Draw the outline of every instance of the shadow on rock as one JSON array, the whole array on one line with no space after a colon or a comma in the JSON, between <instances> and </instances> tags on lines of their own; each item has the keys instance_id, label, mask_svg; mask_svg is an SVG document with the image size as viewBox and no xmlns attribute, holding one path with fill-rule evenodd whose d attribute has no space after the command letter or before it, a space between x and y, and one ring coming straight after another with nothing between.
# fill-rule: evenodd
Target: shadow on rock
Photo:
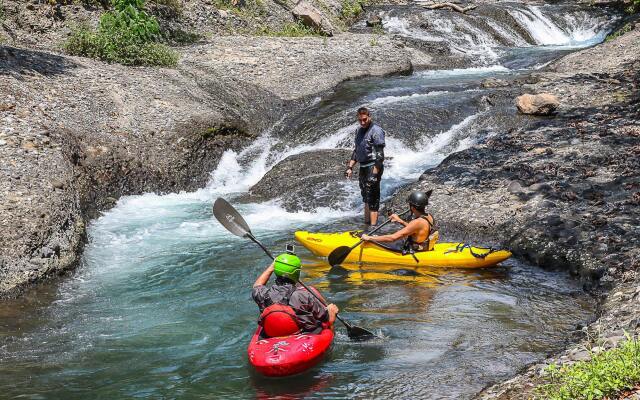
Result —
<instances>
[{"instance_id":1,"label":"shadow on rock","mask_svg":"<svg viewBox=\"0 0 640 400\"><path fill-rule=\"evenodd\" d=\"M79 67L79 65L71 61L68 57L64 57L44 52L4 46L0 46L0 75L10 75L17 79L24 79L24 76L38 74L48 76L58 75L66 73L70 70Z\"/></svg>"}]
</instances>

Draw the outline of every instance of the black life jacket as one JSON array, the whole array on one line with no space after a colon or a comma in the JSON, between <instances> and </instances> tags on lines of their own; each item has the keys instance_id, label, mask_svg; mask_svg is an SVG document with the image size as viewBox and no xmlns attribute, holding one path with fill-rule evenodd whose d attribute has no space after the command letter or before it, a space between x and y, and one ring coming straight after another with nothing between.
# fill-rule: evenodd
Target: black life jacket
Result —
<instances>
[{"instance_id":1,"label":"black life jacket","mask_svg":"<svg viewBox=\"0 0 640 400\"><path fill-rule=\"evenodd\" d=\"M405 240L403 247L403 253L412 253L416 251L425 251L429 249L430 236L432 232L433 226L432 222L428 218L431 214L426 214L419 217L428 222L429 228L426 239L421 242L415 242L412 236L408 236Z\"/></svg>"}]
</instances>

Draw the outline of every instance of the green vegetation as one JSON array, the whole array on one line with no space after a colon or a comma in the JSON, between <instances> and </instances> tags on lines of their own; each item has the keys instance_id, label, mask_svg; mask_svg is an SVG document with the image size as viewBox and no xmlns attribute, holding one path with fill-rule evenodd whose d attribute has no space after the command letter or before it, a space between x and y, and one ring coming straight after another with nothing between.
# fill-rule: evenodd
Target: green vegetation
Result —
<instances>
[{"instance_id":1,"label":"green vegetation","mask_svg":"<svg viewBox=\"0 0 640 400\"><path fill-rule=\"evenodd\" d=\"M159 25L155 17L148 15L144 10L144 0L113 0L113 10L105 12L100 19L98 29L94 31L86 26L82 26L74 30L71 36L64 46L66 51L71 54L97 58L109 62L115 62L127 65L148 65L175 66L179 55L165 45L158 42L161 38Z\"/></svg>"},{"instance_id":2,"label":"green vegetation","mask_svg":"<svg viewBox=\"0 0 640 400\"><path fill-rule=\"evenodd\" d=\"M358 17L362 13L363 9L363 5L367 5L364 1L358 0L343 0L342 3L341 17L345 20L352 20Z\"/></svg>"},{"instance_id":3,"label":"green vegetation","mask_svg":"<svg viewBox=\"0 0 640 400\"><path fill-rule=\"evenodd\" d=\"M606 37L605 41L610 41L615 39L623 35L628 32L632 31L634 29L634 25L631 23L626 23L625 25L613 32Z\"/></svg>"},{"instance_id":4,"label":"green vegetation","mask_svg":"<svg viewBox=\"0 0 640 400\"><path fill-rule=\"evenodd\" d=\"M386 33L382 25L376 25L372 27L372 32L377 35L382 35L386 34Z\"/></svg>"},{"instance_id":5,"label":"green vegetation","mask_svg":"<svg viewBox=\"0 0 640 400\"><path fill-rule=\"evenodd\" d=\"M262 27L255 32L255 35L260 36L288 37L318 36L324 36L320 32L312 28L305 26L302 22L298 21L297 22L286 24L278 30L273 30L267 27Z\"/></svg>"},{"instance_id":6,"label":"green vegetation","mask_svg":"<svg viewBox=\"0 0 640 400\"><path fill-rule=\"evenodd\" d=\"M625 10L627 13L632 14L639 13L640 11L640 0L633 0L633 1L630 6L628 6Z\"/></svg>"},{"instance_id":7,"label":"green vegetation","mask_svg":"<svg viewBox=\"0 0 640 400\"><path fill-rule=\"evenodd\" d=\"M623 390L632 388L640 382L640 342L636 339L632 339L627 335L628 340L616 348L601 352L596 354L592 353L591 361L580 361L570 365L560 366L553 364L549 365L546 370L547 374L546 381L551 382L537 388L539 399L566 400L599 399L607 396L611 396Z\"/></svg>"}]
</instances>

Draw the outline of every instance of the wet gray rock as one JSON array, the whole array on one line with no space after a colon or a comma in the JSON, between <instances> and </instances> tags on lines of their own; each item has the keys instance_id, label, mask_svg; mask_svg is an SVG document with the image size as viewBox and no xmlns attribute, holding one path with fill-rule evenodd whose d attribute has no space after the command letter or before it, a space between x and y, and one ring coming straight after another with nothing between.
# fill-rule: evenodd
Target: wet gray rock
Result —
<instances>
[{"instance_id":1,"label":"wet gray rock","mask_svg":"<svg viewBox=\"0 0 640 400\"><path fill-rule=\"evenodd\" d=\"M483 181L483 188L459 189L446 197L439 193L438 170L432 171L423 184L436 190L433 197L434 215L453 220L448 224L462 230L480 231L475 222L457 221L451 206L462 199L476 203L499 203L501 208L481 210L485 217L496 221L495 227L483 230L518 255L526 258L543 267L566 270L580 278L585 288L601 298L596 320L581 328L566 351L530 367L514 378L483 390L477 397L483 399L517 399L530 397L536 385L545 383L539 372L544 365L588 359L589 351L605 349L618 345L625 340L622 331L636 337L640 336L640 304L637 300L640 265L640 231L630 226L640 226L640 210L633 200L632 194L640 187L640 159L628 150L640 145L640 134L636 134L640 107L637 102L640 59L640 32L632 32L614 41L572 54L551 65L550 70L542 74L535 87L536 91L564 92L568 100L559 107L556 119L540 121L520 131L514 131L486 144L492 149L500 149L495 163L483 163L483 168L489 176ZM505 189L517 178L524 190L536 193L524 203ZM611 95L612 91L628 91L629 95L626 102L616 101ZM455 199L442 208L435 200L444 201L451 197ZM503 198L500 188L509 194Z\"/></svg>"},{"instance_id":2,"label":"wet gray rock","mask_svg":"<svg viewBox=\"0 0 640 400\"><path fill-rule=\"evenodd\" d=\"M309 211L320 207L349 208L348 198L352 195L351 188L345 187L345 179L344 174L347 162L351 155L351 150L343 149L322 150L294 155L286 158L275 166L255 185L249 190L250 200L259 201L279 199L284 208L290 211L302 210ZM352 177L353 182L357 182L358 173L356 168Z\"/></svg>"}]
</instances>

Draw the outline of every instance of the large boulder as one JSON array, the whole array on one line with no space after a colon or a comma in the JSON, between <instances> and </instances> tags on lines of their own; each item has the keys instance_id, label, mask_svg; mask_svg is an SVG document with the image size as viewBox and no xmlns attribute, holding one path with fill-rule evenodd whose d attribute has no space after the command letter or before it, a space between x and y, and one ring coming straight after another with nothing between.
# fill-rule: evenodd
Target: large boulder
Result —
<instances>
[{"instance_id":1,"label":"large boulder","mask_svg":"<svg viewBox=\"0 0 640 400\"><path fill-rule=\"evenodd\" d=\"M519 111L524 114L539 115L549 115L555 112L559 105L559 101L555 95L547 93L535 94L537 95L525 94L517 97L516 104Z\"/></svg>"},{"instance_id":2,"label":"large boulder","mask_svg":"<svg viewBox=\"0 0 640 400\"><path fill-rule=\"evenodd\" d=\"M303 153L290 156L278 163L255 185L249 190L249 195L239 201L263 201L279 199L282 206L289 211L311 211L321 207L330 207L336 209L349 209L354 205L350 203L354 197L354 193L359 193L357 172L359 168L354 168L354 174L351 180L346 180L344 174L346 167L346 163L349 159L352 151L347 149L326 149Z\"/></svg>"},{"instance_id":3,"label":"large boulder","mask_svg":"<svg viewBox=\"0 0 640 400\"><path fill-rule=\"evenodd\" d=\"M292 12L295 17L303 22L303 24L318 31L327 36L333 36L335 30L329 19L319 10L306 0L299 0Z\"/></svg>"}]
</instances>

